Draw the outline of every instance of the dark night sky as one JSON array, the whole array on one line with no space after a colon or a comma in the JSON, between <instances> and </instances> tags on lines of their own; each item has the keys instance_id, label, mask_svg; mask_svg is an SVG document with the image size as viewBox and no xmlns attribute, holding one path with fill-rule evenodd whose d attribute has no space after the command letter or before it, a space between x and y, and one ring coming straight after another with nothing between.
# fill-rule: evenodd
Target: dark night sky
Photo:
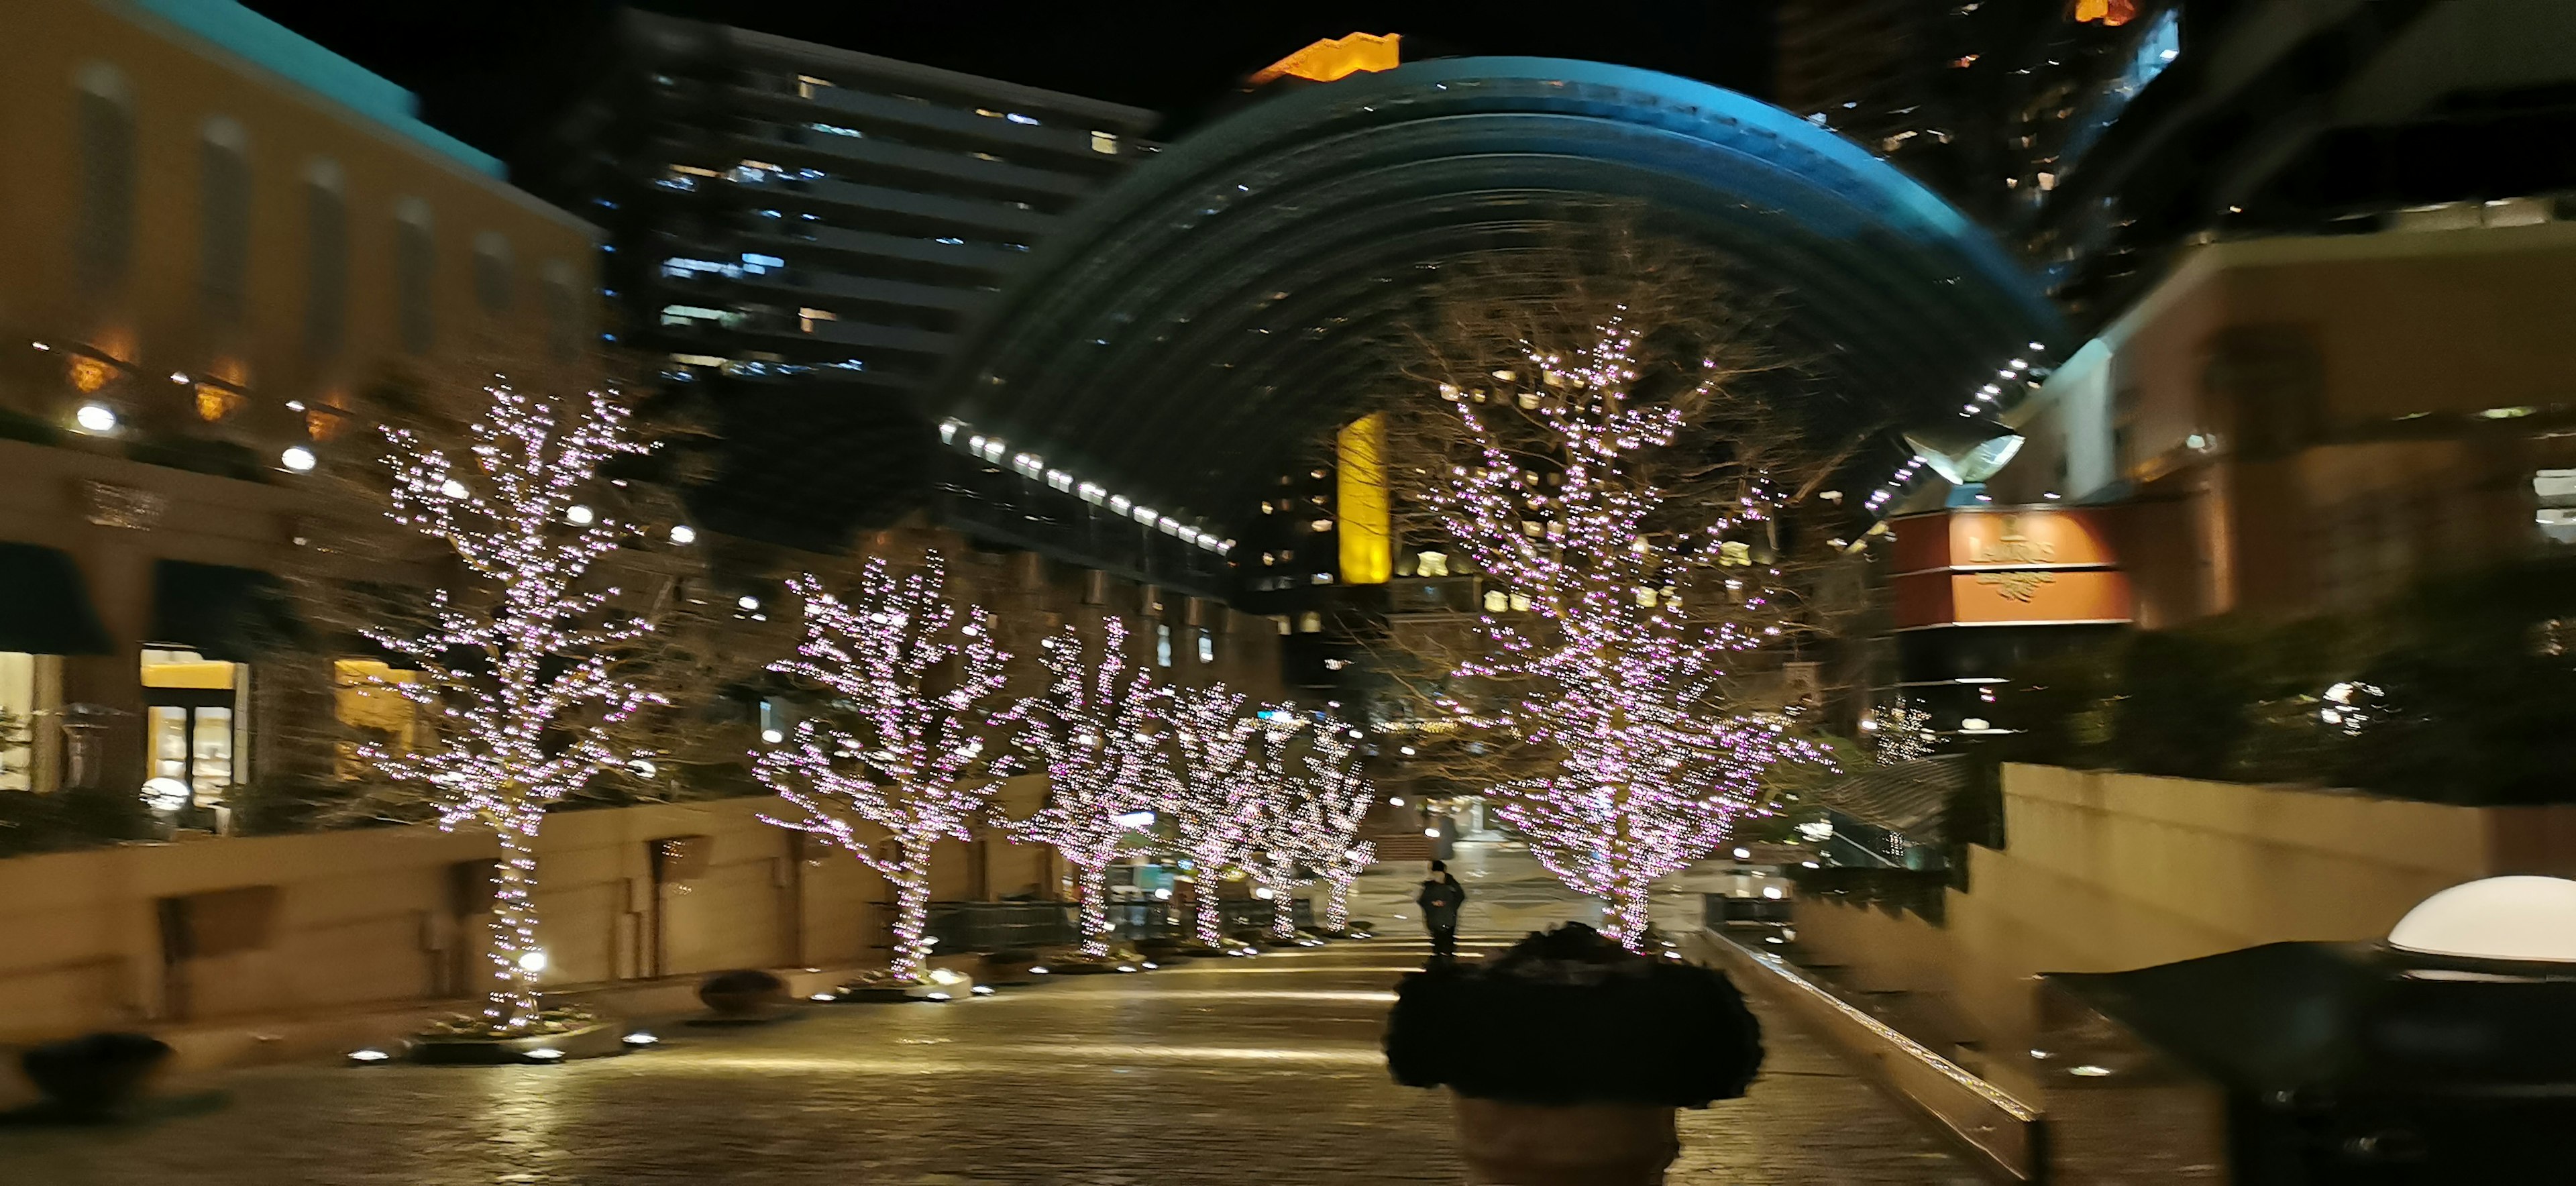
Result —
<instances>
[{"instance_id":1,"label":"dark night sky","mask_svg":"<svg viewBox=\"0 0 2576 1186\"><path fill-rule=\"evenodd\" d=\"M1652 68L1763 94L1768 87L1771 0L1591 0L1587 3L1451 0L1444 3L1268 3L1240 0L1145 4L1007 3L969 0L641 0L638 7L764 31L1189 116L1230 91L1241 77L1315 39L1357 31L1405 34L1407 58L1477 53L1578 57ZM587 52L620 4L612 0L243 0L252 8L422 95L428 121L486 150L508 158L533 127L566 102L581 82Z\"/></svg>"}]
</instances>

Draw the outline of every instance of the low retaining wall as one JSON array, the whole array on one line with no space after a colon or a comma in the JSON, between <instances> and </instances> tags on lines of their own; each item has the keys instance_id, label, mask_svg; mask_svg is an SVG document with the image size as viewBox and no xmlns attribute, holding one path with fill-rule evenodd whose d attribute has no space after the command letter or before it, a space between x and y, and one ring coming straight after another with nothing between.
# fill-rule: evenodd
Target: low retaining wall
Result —
<instances>
[{"instance_id":1,"label":"low retaining wall","mask_svg":"<svg viewBox=\"0 0 2576 1186\"><path fill-rule=\"evenodd\" d=\"M2420 900L2454 884L2507 873L2576 874L2576 807L2475 808L2397 800L2339 791L2216 782L2014 764L2001 771L2006 848L1968 848L1965 888L1948 890L1937 924L1915 914L1821 897L1801 898L1795 912L1798 957L1853 991L1889 994L1913 1037L2007 1091L2034 1100L2045 1077L2027 1056L2038 1026L2033 988L2040 973L2124 971L2281 941L2375 941Z\"/></svg>"},{"instance_id":2,"label":"low retaining wall","mask_svg":"<svg viewBox=\"0 0 2576 1186\"><path fill-rule=\"evenodd\" d=\"M180 1029L377 1012L403 1013L475 993L484 975L482 869L498 852L488 833L389 826L327 833L129 845L0 860L0 1046L107 1028ZM570 987L672 980L732 967L819 968L868 964L887 943L886 885L847 855L760 820L774 800L749 798L559 813L546 819L537 848L538 907L549 982ZM933 897L958 900L1057 890L1052 853L987 837L939 845L933 859ZM1034 802L1043 780L1015 780L1005 803Z\"/></svg>"},{"instance_id":3,"label":"low retaining wall","mask_svg":"<svg viewBox=\"0 0 2576 1186\"><path fill-rule=\"evenodd\" d=\"M2014 1181L2035 1181L2045 1162L2044 1126L2037 1110L1844 1002L1777 956L1748 949L1715 932L1704 931L1692 938L1699 955L1727 971L1740 987L1790 1015L1869 1073L1879 1085L1951 1134L1962 1146L1979 1156L1987 1168Z\"/></svg>"}]
</instances>

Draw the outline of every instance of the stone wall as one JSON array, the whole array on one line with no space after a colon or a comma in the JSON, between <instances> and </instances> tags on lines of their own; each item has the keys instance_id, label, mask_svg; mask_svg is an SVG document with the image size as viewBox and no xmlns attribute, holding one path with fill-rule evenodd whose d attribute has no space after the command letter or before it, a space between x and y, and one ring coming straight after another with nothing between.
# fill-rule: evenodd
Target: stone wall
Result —
<instances>
[{"instance_id":1,"label":"stone wall","mask_svg":"<svg viewBox=\"0 0 2576 1186\"><path fill-rule=\"evenodd\" d=\"M2576 808L2467 808L2324 791L2013 765L2004 767L2005 849L1969 848L1966 890L1950 890L1941 927L1913 915L1810 898L1798 904L1796 923L1803 963L1833 966L1835 983L1872 995L1890 1022L2012 1092L2033 1090L2028 1052L2036 1024L2031 979L2040 973L2122 971L2286 940L2365 941L2380 939L2411 906L2448 885L2506 873L2576 874Z\"/></svg>"},{"instance_id":2,"label":"stone wall","mask_svg":"<svg viewBox=\"0 0 2576 1186\"><path fill-rule=\"evenodd\" d=\"M480 865L497 854L488 834L419 826L101 848L0 861L0 1044L104 1028L299 1018L469 995L481 972ZM886 886L846 854L760 820L775 800L748 798L557 813L546 820L538 848L539 903L550 984L569 988L746 966L797 967L859 964L884 958ZM991 836L940 845L933 860L935 897L986 898L1035 891L1052 898L1059 882L1051 853ZM1025 812L1043 792L1042 780L1022 778L1006 787L1005 809Z\"/></svg>"}]
</instances>

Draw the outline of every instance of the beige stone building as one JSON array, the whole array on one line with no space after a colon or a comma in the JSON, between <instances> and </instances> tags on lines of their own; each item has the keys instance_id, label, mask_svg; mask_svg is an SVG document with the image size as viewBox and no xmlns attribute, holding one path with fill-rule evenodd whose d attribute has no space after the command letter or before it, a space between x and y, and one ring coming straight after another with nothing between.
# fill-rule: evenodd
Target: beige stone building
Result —
<instances>
[{"instance_id":1,"label":"beige stone building","mask_svg":"<svg viewBox=\"0 0 2576 1186\"><path fill-rule=\"evenodd\" d=\"M2486 565L2576 543L2576 407L2565 378L2576 365L2576 225L2556 219L2551 202L2523 199L2412 211L2372 234L2226 240L2190 249L2169 275L2062 365L2019 417L2029 444L1988 487L1998 505L2102 504L2135 590L2137 623L2152 629L2237 610L2277 616L2368 604L2424 574Z\"/></svg>"},{"instance_id":2,"label":"beige stone building","mask_svg":"<svg viewBox=\"0 0 2576 1186\"><path fill-rule=\"evenodd\" d=\"M192 0L69 0L0 8L0 28L19 66L0 75L0 150L18 165L0 193L0 429L0 709L30 723L26 745L0 755L0 788L133 787L150 777L175 778L209 805L261 774L264 685L258 641L276 586L333 470L363 462L376 446L362 412L372 392L461 390L499 370L524 387L579 390L601 377L588 320L596 240L590 226L507 185L498 162L420 123L410 94L233 3Z\"/></svg>"}]
</instances>

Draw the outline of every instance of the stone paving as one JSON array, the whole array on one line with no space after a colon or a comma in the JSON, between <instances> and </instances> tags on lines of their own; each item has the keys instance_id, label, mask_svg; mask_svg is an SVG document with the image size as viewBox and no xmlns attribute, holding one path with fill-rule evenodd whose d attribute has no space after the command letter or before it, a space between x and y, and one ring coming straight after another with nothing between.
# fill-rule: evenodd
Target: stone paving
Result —
<instances>
[{"instance_id":1,"label":"stone paving","mask_svg":"<svg viewBox=\"0 0 2576 1186\"><path fill-rule=\"evenodd\" d=\"M236 1072L213 1085L225 1095L148 1123L94 1130L0 1130L0 1182L33 1186L294 1186L661 1186L875 1186L1123 1186L1459 1182L1445 1095L1394 1086L1377 1047L1393 981L1426 951L1391 920L1388 938L1249 960L1202 961L1141 975L1073 978L947 1005L812 1006L799 1019L756 1029L663 1028L668 1044L627 1057L554 1066L475 1068L291 1066ZM1749 1098L1684 1115L1676 1186L1773 1183L1968 1184L1981 1180L1865 1082L1784 1021L1766 1016L1770 1062ZM1515 872L1484 875L1486 905L1508 909ZM1363 904L1395 910L1407 874L1371 888Z\"/></svg>"}]
</instances>

